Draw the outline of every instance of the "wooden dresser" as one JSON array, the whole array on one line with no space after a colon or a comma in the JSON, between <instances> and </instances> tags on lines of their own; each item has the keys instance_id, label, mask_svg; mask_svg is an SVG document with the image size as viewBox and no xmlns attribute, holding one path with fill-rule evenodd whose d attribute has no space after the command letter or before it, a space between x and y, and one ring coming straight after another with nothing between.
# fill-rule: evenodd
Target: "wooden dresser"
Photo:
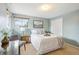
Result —
<instances>
[{"instance_id":1,"label":"wooden dresser","mask_svg":"<svg viewBox=\"0 0 79 59\"><path fill-rule=\"evenodd\" d=\"M30 36L21 36L21 41L26 41L26 43L30 42Z\"/></svg>"}]
</instances>

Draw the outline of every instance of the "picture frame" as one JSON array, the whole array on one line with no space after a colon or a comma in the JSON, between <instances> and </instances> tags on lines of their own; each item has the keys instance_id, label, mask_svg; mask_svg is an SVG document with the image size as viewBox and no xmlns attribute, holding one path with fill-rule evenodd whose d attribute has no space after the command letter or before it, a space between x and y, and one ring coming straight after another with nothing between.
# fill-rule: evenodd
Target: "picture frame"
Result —
<instances>
[{"instance_id":1,"label":"picture frame","mask_svg":"<svg viewBox=\"0 0 79 59\"><path fill-rule=\"evenodd\" d=\"M43 20L33 20L33 27L36 28L43 28Z\"/></svg>"}]
</instances>

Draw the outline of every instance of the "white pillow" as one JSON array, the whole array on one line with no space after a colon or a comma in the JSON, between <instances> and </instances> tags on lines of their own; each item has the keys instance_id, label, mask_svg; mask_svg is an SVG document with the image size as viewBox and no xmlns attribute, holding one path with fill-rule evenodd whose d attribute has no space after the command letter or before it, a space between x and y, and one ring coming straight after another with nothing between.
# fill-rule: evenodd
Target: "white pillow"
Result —
<instances>
[{"instance_id":1,"label":"white pillow","mask_svg":"<svg viewBox=\"0 0 79 59\"><path fill-rule=\"evenodd\" d=\"M30 32L33 34L44 34L44 32L45 34L44 29L34 29Z\"/></svg>"},{"instance_id":2,"label":"white pillow","mask_svg":"<svg viewBox=\"0 0 79 59\"><path fill-rule=\"evenodd\" d=\"M33 29L34 30L31 30L32 35L33 34L37 34L37 31Z\"/></svg>"}]
</instances>

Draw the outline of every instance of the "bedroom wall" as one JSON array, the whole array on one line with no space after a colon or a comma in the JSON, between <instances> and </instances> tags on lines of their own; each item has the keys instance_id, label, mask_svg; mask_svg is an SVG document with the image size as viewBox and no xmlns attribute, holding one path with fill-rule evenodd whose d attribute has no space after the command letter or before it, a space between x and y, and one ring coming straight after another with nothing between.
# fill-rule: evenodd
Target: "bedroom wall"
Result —
<instances>
[{"instance_id":1,"label":"bedroom wall","mask_svg":"<svg viewBox=\"0 0 79 59\"><path fill-rule=\"evenodd\" d=\"M69 40L73 40L77 43L76 44L78 43L79 45L79 10L77 11L75 11L71 13L67 14L63 16L63 37L69 39Z\"/></svg>"},{"instance_id":2,"label":"bedroom wall","mask_svg":"<svg viewBox=\"0 0 79 59\"><path fill-rule=\"evenodd\" d=\"M43 20L43 28L45 31L49 31L50 29L50 25L49 27L50 22L49 19L47 19L39 17L34 17L30 16L32 17L25 15L27 16L23 15L18 14L20 15L16 14L15 16L15 14L12 16L20 17L24 17L29 18L28 25L28 29L26 30L26 34L29 35L31 34L31 30L34 29L33 26L33 20ZM14 17L12 20L12 22L14 18L15 19Z\"/></svg>"},{"instance_id":3,"label":"bedroom wall","mask_svg":"<svg viewBox=\"0 0 79 59\"><path fill-rule=\"evenodd\" d=\"M3 28L5 28L7 25L8 21L6 15L6 8L5 4L0 4L0 29Z\"/></svg>"},{"instance_id":4,"label":"bedroom wall","mask_svg":"<svg viewBox=\"0 0 79 59\"><path fill-rule=\"evenodd\" d=\"M41 19L37 18L39 19L29 19L28 26L29 29L31 29L29 30L34 29L33 26L33 20L43 20L43 28L45 31L49 31L50 29L50 25L49 27L50 21L46 19ZM28 31L27 30L27 32L28 32Z\"/></svg>"},{"instance_id":5,"label":"bedroom wall","mask_svg":"<svg viewBox=\"0 0 79 59\"><path fill-rule=\"evenodd\" d=\"M0 15L0 40L3 40L1 39L3 34L2 34L1 30L2 32L3 30L7 32L8 31L7 27L8 29L8 22L9 22L7 18L4 16Z\"/></svg>"},{"instance_id":6,"label":"bedroom wall","mask_svg":"<svg viewBox=\"0 0 79 59\"><path fill-rule=\"evenodd\" d=\"M79 10L69 13L65 14L65 15L53 18L50 20L50 25L51 23L50 30L51 32L56 34L57 35L61 35L61 33L65 41L69 43L79 47Z\"/></svg>"},{"instance_id":7,"label":"bedroom wall","mask_svg":"<svg viewBox=\"0 0 79 59\"><path fill-rule=\"evenodd\" d=\"M2 33L1 31L3 30L7 32L8 32L8 31L10 28L9 18L6 13L6 8L5 4L0 4L0 39L1 41Z\"/></svg>"},{"instance_id":8,"label":"bedroom wall","mask_svg":"<svg viewBox=\"0 0 79 59\"><path fill-rule=\"evenodd\" d=\"M33 29L33 20L43 20L43 27L45 30L49 30L49 20L45 19L41 19L37 18L39 19L29 19L28 26L28 28Z\"/></svg>"}]
</instances>

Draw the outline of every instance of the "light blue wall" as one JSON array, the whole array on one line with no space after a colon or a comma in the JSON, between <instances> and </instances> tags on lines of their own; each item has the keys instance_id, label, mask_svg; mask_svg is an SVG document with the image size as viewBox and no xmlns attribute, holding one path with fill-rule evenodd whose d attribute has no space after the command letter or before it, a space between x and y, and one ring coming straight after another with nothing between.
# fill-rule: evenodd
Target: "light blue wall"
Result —
<instances>
[{"instance_id":1,"label":"light blue wall","mask_svg":"<svg viewBox=\"0 0 79 59\"><path fill-rule=\"evenodd\" d=\"M17 18L19 17L23 17L28 18L29 22L28 20L28 30L27 28L25 33L28 35L32 34L31 33L31 30L34 29L33 26L33 20L42 20L43 22L43 28L45 31L49 31L50 29L50 20L45 18L37 17L30 16L17 14L13 14L13 18L14 20L12 22ZM14 25L13 27L15 27ZM21 33L20 32L20 34L21 34Z\"/></svg>"},{"instance_id":2,"label":"light blue wall","mask_svg":"<svg viewBox=\"0 0 79 59\"><path fill-rule=\"evenodd\" d=\"M65 15L64 14L63 21L63 35L64 37L69 39L74 40L77 42L79 42L79 10Z\"/></svg>"},{"instance_id":3,"label":"light blue wall","mask_svg":"<svg viewBox=\"0 0 79 59\"><path fill-rule=\"evenodd\" d=\"M49 19L39 19L39 18L38 19L29 19L29 22L28 22L28 28L29 28L29 31L27 31L27 33L31 34L31 30L33 29L33 20L43 20L43 27L45 31L49 31L50 30L50 25L49 26L50 22ZM29 32L30 31L30 32Z\"/></svg>"}]
</instances>

